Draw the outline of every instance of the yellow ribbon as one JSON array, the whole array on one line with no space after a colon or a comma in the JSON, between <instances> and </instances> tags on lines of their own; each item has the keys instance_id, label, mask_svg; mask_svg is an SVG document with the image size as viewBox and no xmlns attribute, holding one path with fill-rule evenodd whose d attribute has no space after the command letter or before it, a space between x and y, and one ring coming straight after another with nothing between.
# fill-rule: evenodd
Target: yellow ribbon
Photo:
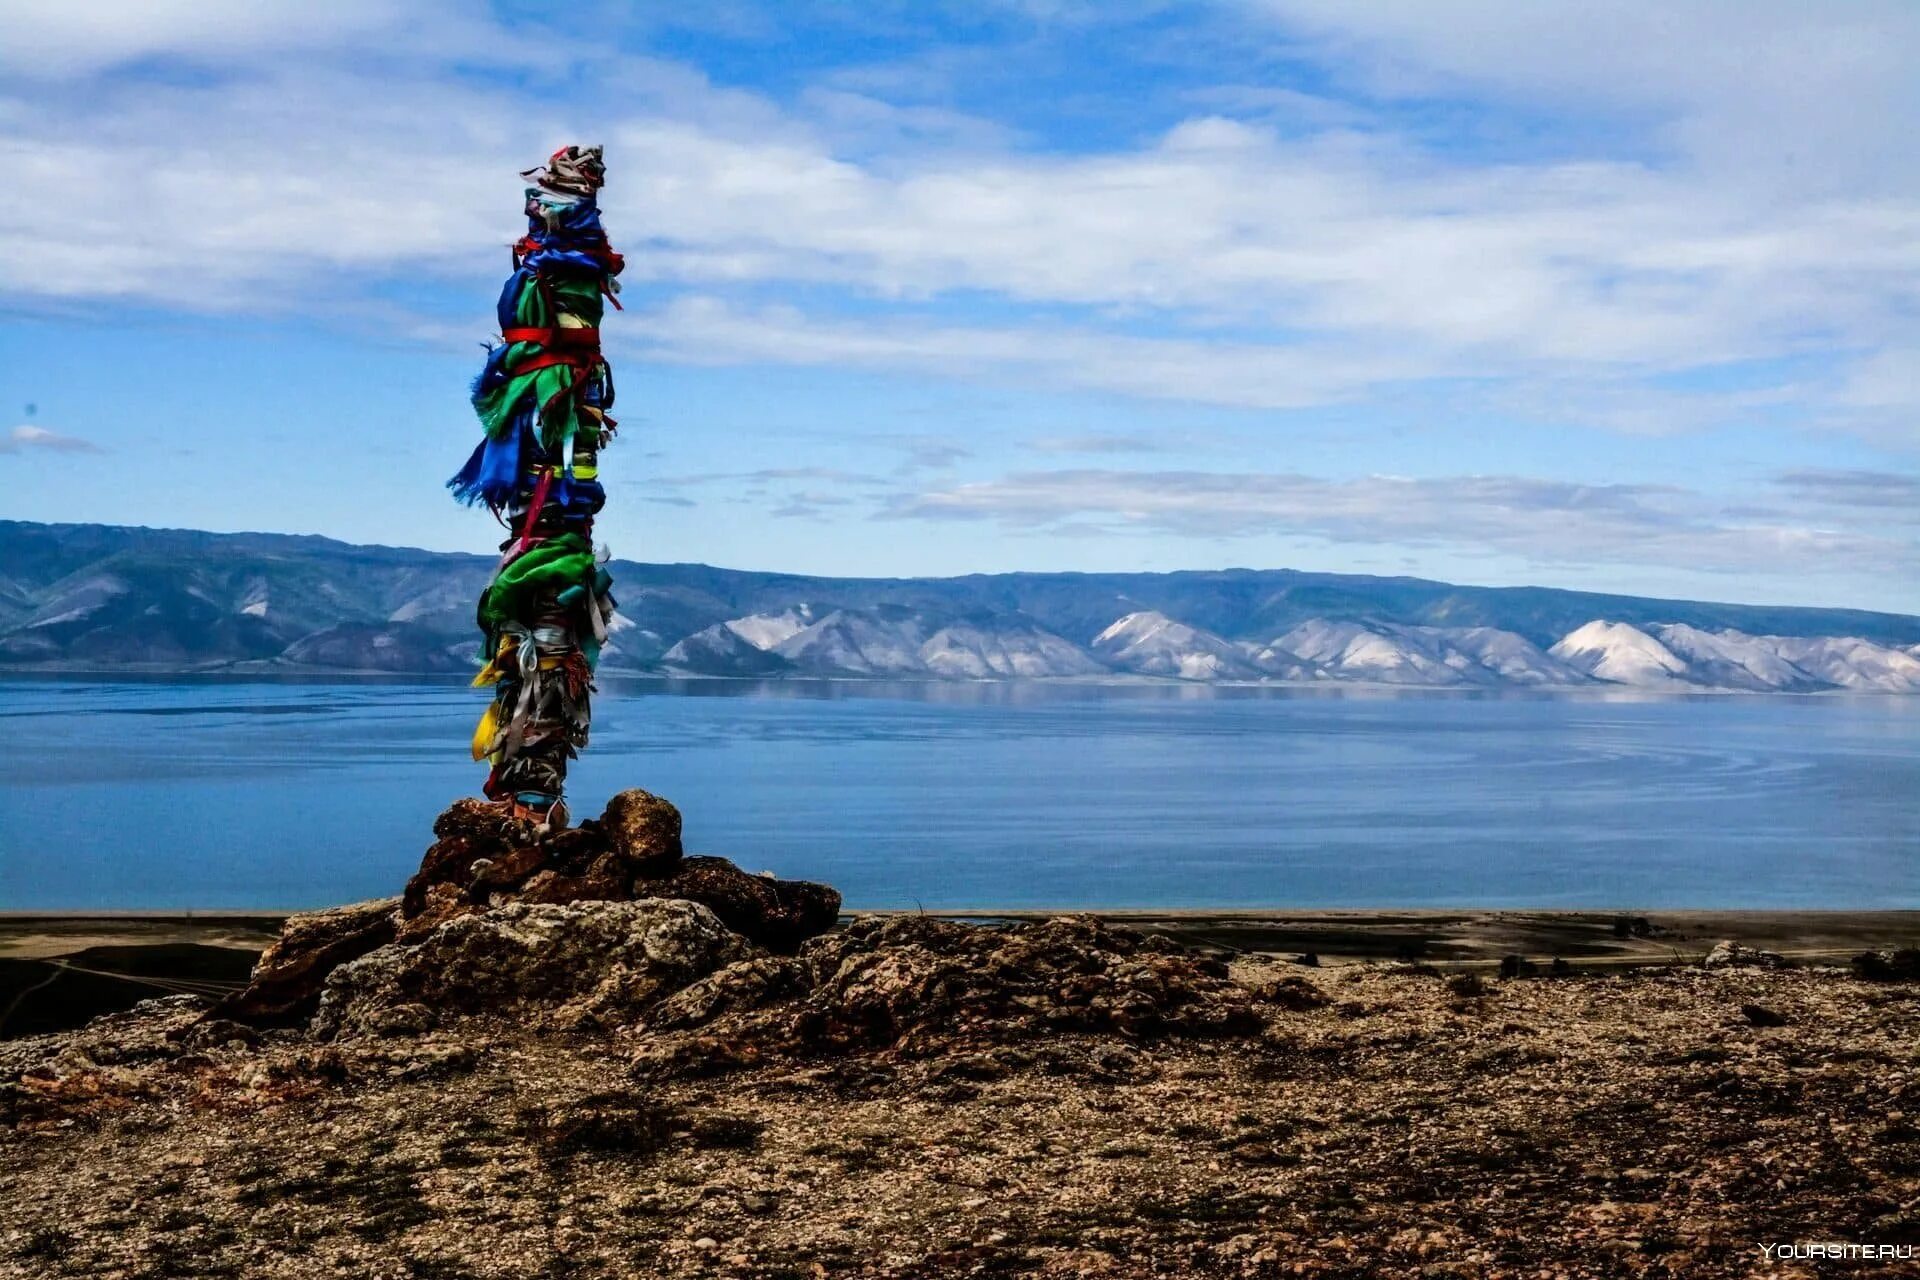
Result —
<instances>
[{"instance_id":1,"label":"yellow ribbon","mask_svg":"<svg viewBox=\"0 0 1920 1280\"><path fill-rule=\"evenodd\" d=\"M477 762L489 756L491 746L498 733L499 725L499 714L497 701L488 705L476 728L472 742L472 758Z\"/></svg>"}]
</instances>

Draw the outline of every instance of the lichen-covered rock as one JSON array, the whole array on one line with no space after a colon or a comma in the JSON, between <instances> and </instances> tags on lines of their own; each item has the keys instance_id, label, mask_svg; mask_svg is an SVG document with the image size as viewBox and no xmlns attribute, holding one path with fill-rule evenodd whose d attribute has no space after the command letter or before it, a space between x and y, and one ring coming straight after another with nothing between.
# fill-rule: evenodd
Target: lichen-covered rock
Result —
<instances>
[{"instance_id":1,"label":"lichen-covered rock","mask_svg":"<svg viewBox=\"0 0 1920 1280\"><path fill-rule=\"evenodd\" d=\"M0 1131L16 1126L73 1124L73 1114L122 1108L130 1098L160 1091L148 1069L185 1054L194 1029L206 1016L208 1003L200 997L183 995L143 1002L126 1011L100 1016L78 1030L0 1041Z\"/></svg>"},{"instance_id":2,"label":"lichen-covered rock","mask_svg":"<svg viewBox=\"0 0 1920 1280\"><path fill-rule=\"evenodd\" d=\"M1162 939L1076 916L998 929L912 916L857 920L843 930L808 942L798 958L805 969L726 971L658 1006L643 1022L650 1034L634 1056L635 1071L642 1076L713 1072L772 1060L872 1053L919 1059L970 1053L987 1046L1034 1040L1059 1032L1113 1034L1135 1041L1253 1034L1265 1025L1250 990L1231 981L1225 964ZM766 987L798 976L811 980L803 996L781 1000Z\"/></svg>"},{"instance_id":3,"label":"lichen-covered rock","mask_svg":"<svg viewBox=\"0 0 1920 1280\"><path fill-rule=\"evenodd\" d=\"M971 1038L991 1042L1049 1029L1116 1031L1138 1040L1170 1035L1230 1034L1257 1031L1262 1023L1246 990L1230 981L1225 963L1152 935L1109 926L1091 917L1065 917L1003 929L985 929L913 916L859 922L803 949L820 976L811 998L810 1032L829 1043L881 1037L908 1051Z\"/></svg>"},{"instance_id":4,"label":"lichen-covered rock","mask_svg":"<svg viewBox=\"0 0 1920 1280\"><path fill-rule=\"evenodd\" d=\"M1703 967L1710 969L1753 967L1766 968L1781 968L1786 966L1787 960L1778 953L1757 949L1729 940L1724 940L1715 945L1702 962Z\"/></svg>"},{"instance_id":5,"label":"lichen-covered rock","mask_svg":"<svg viewBox=\"0 0 1920 1280\"><path fill-rule=\"evenodd\" d=\"M753 948L704 907L685 901L650 899L626 903L513 904L449 921L416 945L389 944L335 970L328 979L312 1029L321 1038L389 1031L402 1022L409 1034L425 1029L425 1022L468 1013L514 1015L536 1010L549 1021L575 1026L628 1019L655 1002L722 967L752 955Z\"/></svg>"},{"instance_id":6,"label":"lichen-covered rock","mask_svg":"<svg viewBox=\"0 0 1920 1280\"><path fill-rule=\"evenodd\" d=\"M761 955L732 963L659 1002L647 1015L643 1024L647 1030L665 1030L701 1026L723 1015L757 1008L780 998L802 995L812 986L813 968L807 961L791 956Z\"/></svg>"}]
</instances>

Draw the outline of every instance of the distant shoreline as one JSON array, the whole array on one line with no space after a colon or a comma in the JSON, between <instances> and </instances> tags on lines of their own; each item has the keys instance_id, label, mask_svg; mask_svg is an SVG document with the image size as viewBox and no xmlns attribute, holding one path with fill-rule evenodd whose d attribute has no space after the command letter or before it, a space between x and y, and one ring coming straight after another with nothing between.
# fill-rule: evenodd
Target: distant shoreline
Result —
<instances>
[{"instance_id":1,"label":"distant shoreline","mask_svg":"<svg viewBox=\"0 0 1920 1280\"><path fill-rule=\"evenodd\" d=\"M1407 938L1421 937L1445 951L1479 951L1496 942L1535 943L1661 958L1675 944L1732 938L1747 944L1820 949L1920 942L1920 909L1799 908L1715 909L1438 907L1420 908L1110 908L1065 906L1056 908L1001 907L848 909L842 917L919 915L942 919L1013 923L1084 914L1125 926L1170 932L1203 931L1231 949L1278 953L1319 936L1333 953L1366 958L1395 956ZM0 958L14 953L23 938L124 932L132 945L143 935L175 930L270 937L296 911L252 909L113 909L66 910L0 910ZM1621 920L1627 923L1628 937L1612 936ZM1633 932L1635 921L1649 926L1644 935Z\"/></svg>"},{"instance_id":2,"label":"distant shoreline","mask_svg":"<svg viewBox=\"0 0 1920 1280\"><path fill-rule=\"evenodd\" d=\"M1667 693L1865 691L1920 693L1920 616L1871 610L1684 600L1524 586L1482 587L1415 578L1285 569L1094 573L987 573L940 577L870 578L789 574L625 561L610 564L623 606L609 624L603 671L663 679L1141 682L1294 688L1337 685L1415 690L1623 688ZM255 673L303 679L471 675L478 654L470 601L485 587L491 557L352 545L316 538L0 521L12 595L0 606L0 666L85 675Z\"/></svg>"},{"instance_id":3,"label":"distant shoreline","mask_svg":"<svg viewBox=\"0 0 1920 1280\"><path fill-rule=\"evenodd\" d=\"M600 672L595 679L604 688L640 683L744 687L751 686L944 689L980 687L1223 689L1302 693L1423 694L1486 698L1567 697L1608 701L1659 699L1728 698L1871 700L1920 696L1920 691L1833 689L1764 691L1702 686L1676 687L1613 685L1460 686L1349 680L1315 682L1281 680L1197 680L1147 675L1000 677L950 679L903 676L801 675L747 676L619 670ZM188 669L118 667L90 668L49 666L0 668L0 681L78 681L133 684L198 680L272 684L376 684L468 687L470 678L460 673L403 672L351 669L235 667Z\"/></svg>"}]
</instances>

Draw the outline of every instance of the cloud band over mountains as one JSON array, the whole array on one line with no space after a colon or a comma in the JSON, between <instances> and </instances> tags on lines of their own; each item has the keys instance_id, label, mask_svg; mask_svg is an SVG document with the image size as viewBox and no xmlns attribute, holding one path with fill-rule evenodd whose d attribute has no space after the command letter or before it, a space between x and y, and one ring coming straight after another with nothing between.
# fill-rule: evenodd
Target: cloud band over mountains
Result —
<instances>
[{"instance_id":1,"label":"cloud band over mountains","mask_svg":"<svg viewBox=\"0 0 1920 1280\"><path fill-rule=\"evenodd\" d=\"M1810 569L1839 560L1877 565L1892 573L1920 570L1920 552L1911 541L1800 525L1784 509L1748 508L1732 511L1680 486L1578 484L1513 476L1464 476L1418 479L1383 475L1337 481L1302 475L1075 469L1025 472L891 499L883 514L902 519L990 519L1021 527L1090 526L1107 530L1164 531L1203 537L1240 538L1279 532L1339 542L1395 542L1505 551L1539 565L1633 563L1665 556L1704 570L1733 573L1784 563Z\"/></svg>"}]
</instances>

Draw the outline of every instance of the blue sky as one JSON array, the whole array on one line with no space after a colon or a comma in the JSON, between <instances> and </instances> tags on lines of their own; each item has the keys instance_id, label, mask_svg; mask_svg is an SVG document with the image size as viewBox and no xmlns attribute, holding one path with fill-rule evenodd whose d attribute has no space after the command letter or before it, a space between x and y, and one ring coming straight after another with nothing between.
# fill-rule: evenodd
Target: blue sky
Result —
<instances>
[{"instance_id":1,"label":"blue sky","mask_svg":"<svg viewBox=\"0 0 1920 1280\"><path fill-rule=\"evenodd\" d=\"M532 6L340 0L324 7L215 0L71 4L0 1L0 147L15 194L0 217L0 507L18 518L292 531L449 549L489 547L494 525L441 491L476 437L465 398L518 221L519 171L567 140L607 146L606 222L628 261L624 311L606 325L621 396L602 536L620 556L835 574L1277 566L1920 612L1920 76L1920 9L1907 3L1623 2L1597 10L1505 0L1279 0L706 5L695 19L619 5Z\"/></svg>"}]
</instances>

